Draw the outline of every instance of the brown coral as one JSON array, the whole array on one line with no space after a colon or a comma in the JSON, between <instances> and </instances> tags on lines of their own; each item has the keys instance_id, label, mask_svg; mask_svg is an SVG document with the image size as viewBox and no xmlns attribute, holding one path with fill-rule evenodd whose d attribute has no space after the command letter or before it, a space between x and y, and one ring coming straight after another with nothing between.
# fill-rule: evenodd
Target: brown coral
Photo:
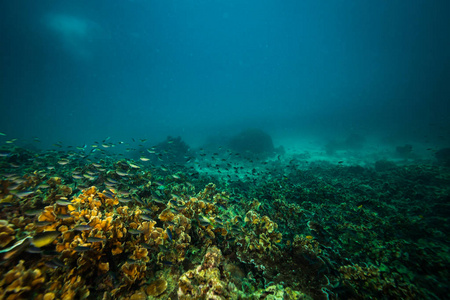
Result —
<instances>
[{"instance_id":1,"label":"brown coral","mask_svg":"<svg viewBox=\"0 0 450 300\"><path fill-rule=\"evenodd\" d=\"M0 299L24 299L29 297L24 296L29 292L33 291L34 292L38 290L42 286L45 281L45 276L39 268L31 269L26 269L24 265L24 260L21 260L16 266L5 274L0 282Z\"/></svg>"}]
</instances>

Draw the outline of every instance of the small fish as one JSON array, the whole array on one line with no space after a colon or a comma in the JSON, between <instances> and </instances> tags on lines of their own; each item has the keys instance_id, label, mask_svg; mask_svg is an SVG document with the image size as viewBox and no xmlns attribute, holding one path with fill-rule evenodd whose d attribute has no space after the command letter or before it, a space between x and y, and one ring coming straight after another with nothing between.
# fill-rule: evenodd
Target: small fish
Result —
<instances>
[{"instance_id":1,"label":"small fish","mask_svg":"<svg viewBox=\"0 0 450 300\"><path fill-rule=\"evenodd\" d=\"M35 216L41 214L43 211L43 209L35 209L33 210L28 210L23 213L27 216Z\"/></svg>"},{"instance_id":2,"label":"small fish","mask_svg":"<svg viewBox=\"0 0 450 300\"><path fill-rule=\"evenodd\" d=\"M204 216L203 215L199 221L200 225L205 226L207 226L211 225L211 221L207 218Z\"/></svg>"},{"instance_id":3,"label":"small fish","mask_svg":"<svg viewBox=\"0 0 450 300\"><path fill-rule=\"evenodd\" d=\"M166 228L166 232L169 240L172 242L172 233L169 228Z\"/></svg>"},{"instance_id":4,"label":"small fish","mask_svg":"<svg viewBox=\"0 0 450 300\"><path fill-rule=\"evenodd\" d=\"M116 174L122 177L127 176L128 176L128 173L123 172L119 171L116 170Z\"/></svg>"},{"instance_id":5,"label":"small fish","mask_svg":"<svg viewBox=\"0 0 450 300\"><path fill-rule=\"evenodd\" d=\"M86 240L86 242L91 243L98 242L102 242L106 240L105 238L95 237L88 237Z\"/></svg>"},{"instance_id":6,"label":"small fish","mask_svg":"<svg viewBox=\"0 0 450 300\"><path fill-rule=\"evenodd\" d=\"M12 192L12 194L13 194L19 198L22 199L35 193L32 191L22 191L20 192Z\"/></svg>"},{"instance_id":7,"label":"small fish","mask_svg":"<svg viewBox=\"0 0 450 300\"><path fill-rule=\"evenodd\" d=\"M126 197L130 196L130 192L128 191L119 191L118 194L120 194L122 196Z\"/></svg>"},{"instance_id":8,"label":"small fish","mask_svg":"<svg viewBox=\"0 0 450 300\"><path fill-rule=\"evenodd\" d=\"M56 201L56 203L57 205L62 206L64 207L69 205L73 203L72 202L65 200L60 200L62 199Z\"/></svg>"},{"instance_id":9,"label":"small fish","mask_svg":"<svg viewBox=\"0 0 450 300\"><path fill-rule=\"evenodd\" d=\"M140 160L145 162L151 160L148 158L144 157L140 157Z\"/></svg>"},{"instance_id":10,"label":"small fish","mask_svg":"<svg viewBox=\"0 0 450 300\"><path fill-rule=\"evenodd\" d=\"M55 269L59 267L65 267L64 263L59 259L55 257L51 260L46 262L45 265L53 269Z\"/></svg>"},{"instance_id":11,"label":"small fish","mask_svg":"<svg viewBox=\"0 0 450 300\"><path fill-rule=\"evenodd\" d=\"M68 214L57 214L56 217L60 219L66 220L67 219L72 218L72 215Z\"/></svg>"},{"instance_id":12,"label":"small fish","mask_svg":"<svg viewBox=\"0 0 450 300\"><path fill-rule=\"evenodd\" d=\"M93 229L92 228L92 227L88 225L78 225L74 227L73 230L81 231L85 231Z\"/></svg>"},{"instance_id":13,"label":"small fish","mask_svg":"<svg viewBox=\"0 0 450 300\"><path fill-rule=\"evenodd\" d=\"M38 254L42 252L42 249L34 246L31 246L27 248L26 252L36 254Z\"/></svg>"},{"instance_id":14,"label":"small fish","mask_svg":"<svg viewBox=\"0 0 450 300\"><path fill-rule=\"evenodd\" d=\"M144 203L139 196L135 196L137 197L133 198L135 201L141 205L144 205Z\"/></svg>"},{"instance_id":15,"label":"small fish","mask_svg":"<svg viewBox=\"0 0 450 300\"><path fill-rule=\"evenodd\" d=\"M124 204L129 202L132 200L128 198L120 198L117 200L121 203L125 203Z\"/></svg>"},{"instance_id":16,"label":"small fish","mask_svg":"<svg viewBox=\"0 0 450 300\"><path fill-rule=\"evenodd\" d=\"M0 249L0 254L5 253L2 258L4 260L10 259L11 258L19 254L27 248L30 244L31 237L27 237L17 242L12 246L8 248L1 250Z\"/></svg>"},{"instance_id":17,"label":"small fish","mask_svg":"<svg viewBox=\"0 0 450 300\"><path fill-rule=\"evenodd\" d=\"M86 246L78 246L73 249L74 250L77 252L85 252L91 250L91 248Z\"/></svg>"},{"instance_id":18,"label":"small fish","mask_svg":"<svg viewBox=\"0 0 450 300\"><path fill-rule=\"evenodd\" d=\"M81 179L84 177L80 176L82 175L72 174L72 178L77 179Z\"/></svg>"},{"instance_id":19,"label":"small fish","mask_svg":"<svg viewBox=\"0 0 450 300\"><path fill-rule=\"evenodd\" d=\"M152 219L150 215L146 214L141 214L140 217L142 220L148 221L152 221Z\"/></svg>"},{"instance_id":20,"label":"small fish","mask_svg":"<svg viewBox=\"0 0 450 300\"><path fill-rule=\"evenodd\" d=\"M40 233L39 233L32 238L32 244L36 247L40 248L48 245L52 243L61 233L58 231L48 231Z\"/></svg>"},{"instance_id":21,"label":"small fish","mask_svg":"<svg viewBox=\"0 0 450 300\"><path fill-rule=\"evenodd\" d=\"M112 192L108 190L105 190L101 193L104 195L109 198L114 198L115 196L116 195Z\"/></svg>"},{"instance_id":22,"label":"small fish","mask_svg":"<svg viewBox=\"0 0 450 300\"><path fill-rule=\"evenodd\" d=\"M153 211L148 208L141 208L142 210L143 211L147 214L151 214L152 212Z\"/></svg>"},{"instance_id":23,"label":"small fish","mask_svg":"<svg viewBox=\"0 0 450 300\"><path fill-rule=\"evenodd\" d=\"M87 174L83 174L83 178L84 177L91 181L95 180L95 177L91 176Z\"/></svg>"},{"instance_id":24,"label":"small fish","mask_svg":"<svg viewBox=\"0 0 450 300\"><path fill-rule=\"evenodd\" d=\"M113 179L108 177L106 180L111 183L113 184L117 184L119 182Z\"/></svg>"},{"instance_id":25,"label":"small fish","mask_svg":"<svg viewBox=\"0 0 450 300\"><path fill-rule=\"evenodd\" d=\"M58 161L58 164L63 165L65 165L69 163L70 161L67 159L62 159Z\"/></svg>"},{"instance_id":26,"label":"small fish","mask_svg":"<svg viewBox=\"0 0 450 300\"><path fill-rule=\"evenodd\" d=\"M165 203L162 199L155 195L152 195L152 200L157 203L160 204L165 204Z\"/></svg>"},{"instance_id":27,"label":"small fish","mask_svg":"<svg viewBox=\"0 0 450 300\"><path fill-rule=\"evenodd\" d=\"M150 244L146 243L143 243L140 245L147 249L152 249L152 246Z\"/></svg>"},{"instance_id":28,"label":"small fish","mask_svg":"<svg viewBox=\"0 0 450 300\"><path fill-rule=\"evenodd\" d=\"M130 163L129 162L129 166L132 168L136 169L140 169L141 168L137 165Z\"/></svg>"},{"instance_id":29,"label":"small fish","mask_svg":"<svg viewBox=\"0 0 450 300\"><path fill-rule=\"evenodd\" d=\"M142 233L142 232L141 230L133 229L129 229L128 231L130 234L137 235Z\"/></svg>"},{"instance_id":30,"label":"small fish","mask_svg":"<svg viewBox=\"0 0 450 300\"><path fill-rule=\"evenodd\" d=\"M48 221L36 221L34 224L35 226L40 227L47 226L52 224L52 222Z\"/></svg>"}]
</instances>

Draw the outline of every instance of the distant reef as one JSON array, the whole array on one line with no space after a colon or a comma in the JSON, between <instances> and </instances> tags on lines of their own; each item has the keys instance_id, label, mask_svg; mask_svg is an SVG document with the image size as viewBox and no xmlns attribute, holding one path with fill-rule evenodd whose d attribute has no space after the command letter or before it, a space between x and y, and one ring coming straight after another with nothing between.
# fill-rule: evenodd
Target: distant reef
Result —
<instances>
[{"instance_id":1,"label":"distant reef","mask_svg":"<svg viewBox=\"0 0 450 300\"><path fill-rule=\"evenodd\" d=\"M284 152L282 147L276 149L273 144L271 136L267 133L260 129L250 128L252 129L247 129L232 137L229 141L228 146L231 150L244 154L251 156L264 157L271 156L278 152Z\"/></svg>"}]
</instances>

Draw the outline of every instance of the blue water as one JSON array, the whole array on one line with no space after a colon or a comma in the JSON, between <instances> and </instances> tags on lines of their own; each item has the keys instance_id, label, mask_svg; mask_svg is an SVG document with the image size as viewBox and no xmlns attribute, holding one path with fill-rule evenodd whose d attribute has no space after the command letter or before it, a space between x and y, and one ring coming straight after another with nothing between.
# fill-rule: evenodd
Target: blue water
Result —
<instances>
[{"instance_id":1,"label":"blue water","mask_svg":"<svg viewBox=\"0 0 450 300\"><path fill-rule=\"evenodd\" d=\"M294 138L308 136L321 141L357 133L367 137L404 139L408 142L433 142L440 145L448 144L449 124L449 99L450 29L448 15L450 4L446 1L326 1L107 1L1 1L0 94L1 106L0 131L25 144L37 136L41 141L40 147L46 147L58 140L68 145L82 145L111 136L117 140L147 138L157 143L169 135L180 136L192 145L202 144L209 135L231 135L249 127L261 128L276 138Z\"/></svg>"},{"instance_id":2,"label":"blue water","mask_svg":"<svg viewBox=\"0 0 450 300\"><path fill-rule=\"evenodd\" d=\"M208 292L213 299L259 299L277 293L279 298L344 299L441 299L448 297L450 261L449 253L450 119L450 1L250 1L138 0L54 1L0 1L0 297L88 298L99 299L103 297L139 299L160 295L158 299L203 299ZM158 292L155 285L167 286Z\"/></svg>"}]
</instances>

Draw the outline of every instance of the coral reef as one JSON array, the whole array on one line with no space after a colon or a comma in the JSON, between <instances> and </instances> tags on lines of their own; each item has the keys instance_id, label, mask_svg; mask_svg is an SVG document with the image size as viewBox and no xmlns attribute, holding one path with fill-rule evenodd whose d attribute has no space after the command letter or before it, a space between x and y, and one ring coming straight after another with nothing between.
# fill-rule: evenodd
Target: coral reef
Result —
<instances>
[{"instance_id":1,"label":"coral reef","mask_svg":"<svg viewBox=\"0 0 450 300\"><path fill-rule=\"evenodd\" d=\"M0 298L5 299L188 299L354 299L371 298L400 299L446 298L450 266L447 236L450 231L448 219L448 190L450 175L448 169L439 165L425 164L403 165L382 160L371 166L318 165L302 168L291 162L301 159L245 162L252 165L240 176L242 157L226 150L212 158L229 168L228 174L216 172L214 176L196 173L192 166L179 163L188 153L181 140L170 138L164 144L166 148L150 148L147 152L158 160L159 164L150 164L151 159L142 155L139 162L99 150L89 154L72 151L45 151L37 155L11 148L10 154L0 157ZM164 155L173 150L172 145L178 145L181 151L171 158ZM112 145L106 142L93 149L106 149ZM165 165L157 157L178 163Z\"/></svg>"}]
</instances>

